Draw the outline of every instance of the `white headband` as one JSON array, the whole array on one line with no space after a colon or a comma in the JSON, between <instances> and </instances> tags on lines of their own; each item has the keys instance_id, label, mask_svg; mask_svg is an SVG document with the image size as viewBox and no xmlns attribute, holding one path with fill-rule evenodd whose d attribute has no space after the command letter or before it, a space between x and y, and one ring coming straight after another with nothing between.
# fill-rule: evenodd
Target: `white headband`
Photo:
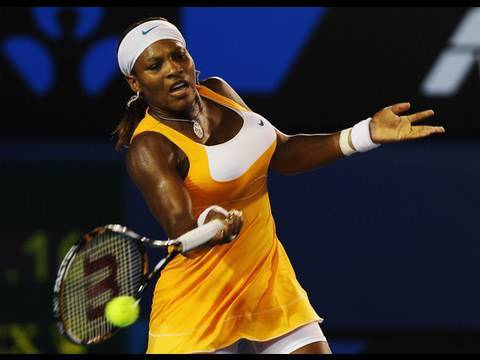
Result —
<instances>
[{"instance_id":1,"label":"white headband","mask_svg":"<svg viewBox=\"0 0 480 360\"><path fill-rule=\"evenodd\" d=\"M119 45L117 55L118 62L121 72L125 75L131 75L135 63L137 59L144 50L153 43L159 40L163 40L167 39L176 40L182 43L184 47L186 47L186 43L183 37L177 28L172 24L163 20L151 20L153 21L144 22L128 32Z\"/></svg>"}]
</instances>

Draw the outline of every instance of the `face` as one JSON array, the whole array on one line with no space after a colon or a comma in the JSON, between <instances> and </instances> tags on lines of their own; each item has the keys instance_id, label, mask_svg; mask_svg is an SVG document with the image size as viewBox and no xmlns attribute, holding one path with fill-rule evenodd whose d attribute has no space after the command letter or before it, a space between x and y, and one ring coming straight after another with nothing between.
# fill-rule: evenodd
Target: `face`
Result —
<instances>
[{"instance_id":1,"label":"face","mask_svg":"<svg viewBox=\"0 0 480 360\"><path fill-rule=\"evenodd\" d=\"M195 68L193 60L185 48L180 42L173 40L159 40L145 49L135 62L133 75L126 78L131 88L134 92L140 91L150 106L152 106L168 112L179 113L188 112L193 105L196 96L195 79Z\"/></svg>"}]
</instances>

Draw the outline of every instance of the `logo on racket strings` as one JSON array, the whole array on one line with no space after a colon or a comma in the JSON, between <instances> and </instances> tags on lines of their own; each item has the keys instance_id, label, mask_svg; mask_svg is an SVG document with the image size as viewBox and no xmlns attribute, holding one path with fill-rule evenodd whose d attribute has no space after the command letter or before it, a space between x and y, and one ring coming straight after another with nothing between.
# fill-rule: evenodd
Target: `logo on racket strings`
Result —
<instances>
[{"instance_id":1,"label":"logo on racket strings","mask_svg":"<svg viewBox=\"0 0 480 360\"><path fill-rule=\"evenodd\" d=\"M120 292L120 288L117 279L117 263L115 258L112 254L108 254L92 261L86 256L83 263L84 272L87 279L85 290L85 296L87 300L87 304L86 315L88 320L91 321L103 316L106 302L113 297L118 296ZM108 275L101 280L95 283L91 281L92 277L100 272L108 272ZM93 300L103 293L108 291L111 292L109 297L105 297L106 301L100 304ZM95 302L95 305L91 304Z\"/></svg>"}]
</instances>

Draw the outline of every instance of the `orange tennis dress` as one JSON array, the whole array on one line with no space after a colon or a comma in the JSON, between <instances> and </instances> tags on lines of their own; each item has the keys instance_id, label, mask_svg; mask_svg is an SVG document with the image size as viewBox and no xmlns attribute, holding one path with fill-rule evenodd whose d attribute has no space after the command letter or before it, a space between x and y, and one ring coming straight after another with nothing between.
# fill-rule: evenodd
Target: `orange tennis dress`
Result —
<instances>
[{"instance_id":1,"label":"orange tennis dress","mask_svg":"<svg viewBox=\"0 0 480 360\"><path fill-rule=\"evenodd\" d=\"M228 209L243 210L244 224L240 233L232 243L214 247L194 259L179 255L164 269L155 287L150 318L147 353L199 353L212 352L230 345L242 338L257 341L267 341L287 333L305 324L322 320L311 306L306 293L297 280L294 271L282 245L277 237L267 190L267 174L269 163L276 146L275 129L266 119L202 85L197 85L200 95L237 112L243 120L243 125L235 137L224 143L210 146L202 145L158 121L147 113L134 132L132 139L141 132L151 131L161 133L178 146L188 156L190 167L184 183L191 197L194 215L198 217L201 212L210 205L216 204Z\"/></svg>"}]
</instances>

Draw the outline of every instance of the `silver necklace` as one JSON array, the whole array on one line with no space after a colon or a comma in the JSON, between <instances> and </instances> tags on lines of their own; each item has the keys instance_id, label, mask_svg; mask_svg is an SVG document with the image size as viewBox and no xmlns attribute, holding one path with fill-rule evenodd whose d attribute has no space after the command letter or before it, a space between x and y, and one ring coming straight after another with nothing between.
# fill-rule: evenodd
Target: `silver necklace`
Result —
<instances>
[{"instance_id":1,"label":"silver necklace","mask_svg":"<svg viewBox=\"0 0 480 360\"><path fill-rule=\"evenodd\" d=\"M176 121L193 123L193 130L195 134L199 139L203 138L204 134L203 128L201 127L200 123L196 120L181 119L171 118L164 117L157 114L161 119L169 121Z\"/></svg>"}]
</instances>

